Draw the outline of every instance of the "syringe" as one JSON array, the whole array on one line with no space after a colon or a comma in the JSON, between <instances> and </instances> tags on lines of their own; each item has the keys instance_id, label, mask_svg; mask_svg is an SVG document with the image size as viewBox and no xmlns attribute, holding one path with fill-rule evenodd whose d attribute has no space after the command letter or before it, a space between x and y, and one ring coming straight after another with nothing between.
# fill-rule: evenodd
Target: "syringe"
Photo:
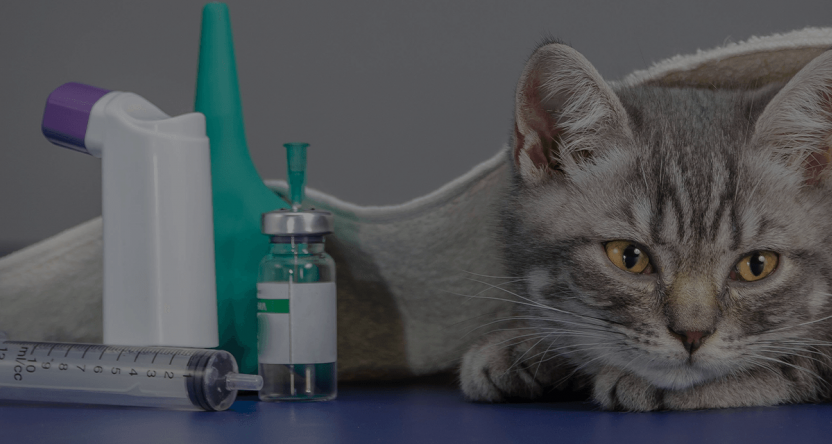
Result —
<instances>
[{"instance_id":1,"label":"syringe","mask_svg":"<svg viewBox=\"0 0 832 444\"><path fill-rule=\"evenodd\" d=\"M221 411L229 408L236 398L238 390L260 390L263 382L261 376L240 374L235 359L230 353L218 350L159 347L133 347L84 344L8 341L0 331L0 400L59 402L140 406L195 410Z\"/></svg>"}]
</instances>

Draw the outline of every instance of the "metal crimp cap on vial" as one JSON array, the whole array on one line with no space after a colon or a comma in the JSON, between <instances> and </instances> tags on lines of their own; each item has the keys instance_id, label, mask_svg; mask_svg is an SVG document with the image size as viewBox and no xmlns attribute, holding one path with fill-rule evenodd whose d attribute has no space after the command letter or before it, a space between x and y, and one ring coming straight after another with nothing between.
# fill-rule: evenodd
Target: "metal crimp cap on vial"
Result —
<instances>
[{"instance_id":1,"label":"metal crimp cap on vial","mask_svg":"<svg viewBox=\"0 0 832 444\"><path fill-rule=\"evenodd\" d=\"M295 212L287 209L281 209L262 214L261 221L261 229L264 234L276 236L299 235L321 235L332 233L333 229L333 217L330 212L318 210L300 211Z\"/></svg>"}]
</instances>

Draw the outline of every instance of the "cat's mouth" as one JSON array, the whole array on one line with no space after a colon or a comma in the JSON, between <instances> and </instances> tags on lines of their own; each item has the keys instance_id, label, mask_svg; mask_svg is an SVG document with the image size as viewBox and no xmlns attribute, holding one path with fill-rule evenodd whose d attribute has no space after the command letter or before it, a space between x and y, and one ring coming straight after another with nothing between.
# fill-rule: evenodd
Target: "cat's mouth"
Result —
<instances>
[{"instance_id":1,"label":"cat's mouth","mask_svg":"<svg viewBox=\"0 0 832 444\"><path fill-rule=\"evenodd\" d=\"M716 332L684 331L680 332L669 329L670 336L674 339L660 346L662 350L644 350L646 359L627 362L627 367L657 387L676 390L685 389L723 376L730 371L735 362L720 349ZM656 359L658 354L664 358Z\"/></svg>"}]
</instances>

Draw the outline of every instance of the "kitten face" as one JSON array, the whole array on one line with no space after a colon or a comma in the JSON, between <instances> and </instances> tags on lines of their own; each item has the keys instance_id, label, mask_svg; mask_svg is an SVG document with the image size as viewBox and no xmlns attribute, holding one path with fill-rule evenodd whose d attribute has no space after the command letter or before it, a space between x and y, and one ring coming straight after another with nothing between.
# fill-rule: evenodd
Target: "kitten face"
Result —
<instances>
[{"instance_id":1,"label":"kitten face","mask_svg":"<svg viewBox=\"0 0 832 444\"><path fill-rule=\"evenodd\" d=\"M831 227L814 221L829 219L821 209L830 207L821 197L794 200L800 193L800 183L761 165L747 141L737 140L738 146L718 146L703 135L699 153L712 156L713 161L691 165L655 140L639 137L632 146L622 147L575 176L574 180L525 191L517 201L526 236L536 240L531 253L515 260L521 263L517 271L528 279L526 291L535 301L579 315L569 315L548 310L535 310L540 316L570 323L578 336L560 339L561 344L574 343L574 354L563 353L580 366L595 359L596 365L607 364L626 368L665 388L683 388L721 375L758 366L778 355L773 338L799 337L805 330L787 327L811 320L827 303L829 259L824 244ZM655 271L650 274L633 274L614 266L602 246L620 238L643 246ZM742 256L757 250L771 250L780 254L776 271L757 282L734 281L728 277ZM713 331L692 355L671 331Z\"/></svg>"},{"instance_id":2,"label":"kitten face","mask_svg":"<svg viewBox=\"0 0 832 444\"><path fill-rule=\"evenodd\" d=\"M516 177L511 204L504 214L507 265L513 275L526 278L520 292L532 303L518 308L538 330L552 332L540 340L546 352L539 359L566 359L584 373L593 374L606 365L637 374L659 388L684 389L707 381L756 369L794 367L795 379L814 373L789 361L796 353L823 362L829 359L815 348L827 337L820 329L824 316L830 316L832 204L828 187L806 180L805 162L771 161L775 142L754 125L777 89L753 92L706 91L639 87L613 92L593 79L594 71L577 81L559 72L544 72L525 72L518 94L519 108L539 106L539 110L519 110L515 153ZM633 242L650 257L650 274L626 272L610 260L604 246L618 240ZM737 262L758 251L773 252L777 267L767 276L752 283L737 279ZM568 102L586 100L576 90L597 87L596 109L579 114L590 105ZM565 98L562 91L539 92L546 85L567 84ZM534 91L523 91L524 80Z\"/></svg>"}]
</instances>

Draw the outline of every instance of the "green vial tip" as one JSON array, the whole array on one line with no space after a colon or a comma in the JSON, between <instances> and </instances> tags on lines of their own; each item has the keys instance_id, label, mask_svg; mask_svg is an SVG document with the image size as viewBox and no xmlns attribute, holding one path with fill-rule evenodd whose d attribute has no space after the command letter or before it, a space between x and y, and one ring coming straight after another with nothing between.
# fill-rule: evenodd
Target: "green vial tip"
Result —
<instances>
[{"instance_id":1,"label":"green vial tip","mask_svg":"<svg viewBox=\"0 0 832 444\"><path fill-rule=\"evenodd\" d=\"M299 209L304 197L305 180L306 158L306 150L309 145L308 143L287 143L283 145L287 149L288 181L290 189L290 197L293 210Z\"/></svg>"}]
</instances>

